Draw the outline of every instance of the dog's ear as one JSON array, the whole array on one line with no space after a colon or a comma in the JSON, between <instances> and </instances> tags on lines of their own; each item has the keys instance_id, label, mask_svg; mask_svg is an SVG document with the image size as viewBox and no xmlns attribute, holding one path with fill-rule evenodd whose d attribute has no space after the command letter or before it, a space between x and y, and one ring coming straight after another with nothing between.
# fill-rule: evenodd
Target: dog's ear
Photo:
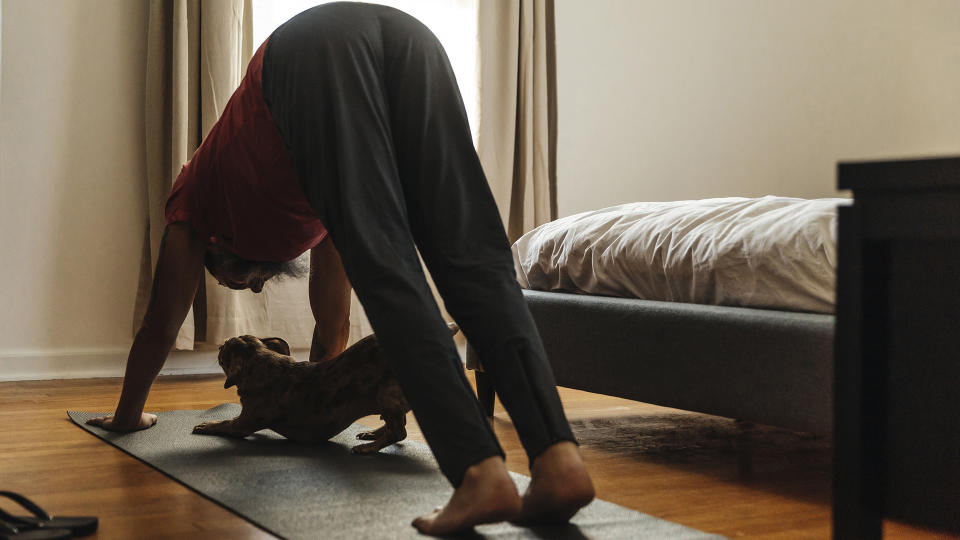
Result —
<instances>
[{"instance_id":1,"label":"dog's ear","mask_svg":"<svg viewBox=\"0 0 960 540\"><path fill-rule=\"evenodd\" d=\"M225 389L238 384L243 368L245 360L249 357L253 349L260 344L260 340L252 336L242 336L228 339L220 348L218 356L218 361L227 376L224 385Z\"/></svg>"},{"instance_id":2,"label":"dog's ear","mask_svg":"<svg viewBox=\"0 0 960 540\"><path fill-rule=\"evenodd\" d=\"M454 322L449 322L447 325L452 335L456 335L459 331L459 326Z\"/></svg>"},{"instance_id":3,"label":"dog's ear","mask_svg":"<svg viewBox=\"0 0 960 540\"><path fill-rule=\"evenodd\" d=\"M282 355L290 356L291 353L290 348L287 342L281 338L277 337L261 338L262 343L269 349Z\"/></svg>"}]
</instances>

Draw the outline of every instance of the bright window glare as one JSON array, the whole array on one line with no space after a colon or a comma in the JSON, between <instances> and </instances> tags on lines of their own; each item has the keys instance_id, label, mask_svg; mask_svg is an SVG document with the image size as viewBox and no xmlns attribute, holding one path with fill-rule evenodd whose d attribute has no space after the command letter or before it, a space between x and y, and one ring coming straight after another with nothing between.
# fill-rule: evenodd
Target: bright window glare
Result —
<instances>
[{"instance_id":1,"label":"bright window glare","mask_svg":"<svg viewBox=\"0 0 960 540\"><path fill-rule=\"evenodd\" d=\"M475 140L476 136L478 103L477 98L477 14L478 0L380 0L369 2L390 6L401 10L415 17L428 27L440 40L450 60L458 82ZM254 43L256 48L279 26L295 15L311 7L329 2L330 0L253 0Z\"/></svg>"}]
</instances>

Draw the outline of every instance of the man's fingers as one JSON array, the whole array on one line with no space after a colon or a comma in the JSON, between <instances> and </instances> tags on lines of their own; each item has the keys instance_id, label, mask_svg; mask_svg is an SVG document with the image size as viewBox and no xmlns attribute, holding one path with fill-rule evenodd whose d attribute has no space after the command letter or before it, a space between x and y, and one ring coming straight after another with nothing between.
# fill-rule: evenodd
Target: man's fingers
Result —
<instances>
[{"instance_id":1,"label":"man's fingers","mask_svg":"<svg viewBox=\"0 0 960 540\"><path fill-rule=\"evenodd\" d=\"M119 425L113 416L98 417L90 419L85 423L105 429L109 431L126 432L136 431L149 428L155 425L158 420L157 415L148 413L142 413L138 423L131 425Z\"/></svg>"}]
</instances>

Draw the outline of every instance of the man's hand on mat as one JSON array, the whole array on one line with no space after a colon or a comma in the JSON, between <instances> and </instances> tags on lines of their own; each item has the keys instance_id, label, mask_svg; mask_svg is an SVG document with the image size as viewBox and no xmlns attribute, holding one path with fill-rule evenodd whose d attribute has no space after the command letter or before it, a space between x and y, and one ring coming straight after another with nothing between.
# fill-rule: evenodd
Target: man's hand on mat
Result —
<instances>
[{"instance_id":1,"label":"man's hand on mat","mask_svg":"<svg viewBox=\"0 0 960 540\"><path fill-rule=\"evenodd\" d=\"M109 431L122 432L129 432L141 430L149 428L156 424L157 418L156 414L145 413L141 413L138 423L119 422L112 416L107 416L90 419L85 423L100 427Z\"/></svg>"}]
</instances>

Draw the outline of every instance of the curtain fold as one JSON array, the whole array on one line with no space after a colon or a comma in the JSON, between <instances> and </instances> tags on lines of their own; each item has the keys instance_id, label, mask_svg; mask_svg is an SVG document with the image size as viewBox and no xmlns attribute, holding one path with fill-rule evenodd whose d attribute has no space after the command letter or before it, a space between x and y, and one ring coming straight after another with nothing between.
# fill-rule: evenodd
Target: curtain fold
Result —
<instances>
[{"instance_id":1,"label":"curtain fold","mask_svg":"<svg viewBox=\"0 0 960 540\"><path fill-rule=\"evenodd\" d=\"M176 0L150 0L147 45L145 111L146 171L147 218L134 320L134 333L139 329L148 304L153 274L165 226L164 207L168 193L181 165L187 160L200 143L200 86L198 82L199 66L200 7L199 1ZM193 312L191 309L178 336L175 347L182 349L193 349L194 335Z\"/></svg>"},{"instance_id":2,"label":"curtain fold","mask_svg":"<svg viewBox=\"0 0 960 540\"><path fill-rule=\"evenodd\" d=\"M557 218L556 171L557 104L554 5L553 0L500 0L478 2L478 45L479 93L478 152L511 242L515 241L526 231Z\"/></svg>"},{"instance_id":3,"label":"curtain fold","mask_svg":"<svg viewBox=\"0 0 960 540\"><path fill-rule=\"evenodd\" d=\"M164 207L170 189L184 162L188 160L219 116L244 75L253 50L252 0L151 0L149 10L146 99L147 195L148 214L134 321L135 332L139 327L148 303L153 273L165 224ZM206 272L201 294L182 326L175 345L178 350L195 348L199 328L205 342L214 345L236 335L281 336L295 348L310 347L314 323L309 303L307 279L270 280L259 294L222 287Z\"/></svg>"}]
</instances>

